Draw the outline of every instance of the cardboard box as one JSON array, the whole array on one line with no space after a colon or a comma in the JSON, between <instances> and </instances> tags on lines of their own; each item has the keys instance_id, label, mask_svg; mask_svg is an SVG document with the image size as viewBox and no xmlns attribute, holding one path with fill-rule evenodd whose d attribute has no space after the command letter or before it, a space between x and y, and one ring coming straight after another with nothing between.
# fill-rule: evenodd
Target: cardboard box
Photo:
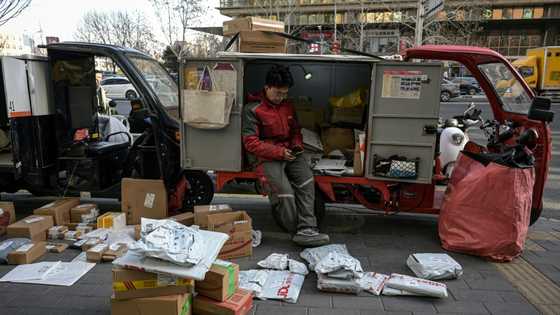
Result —
<instances>
[{"instance_id":1,"label":"cardboard box","mask_svg":"<svg viewBox=\"0 0 560 315\"><path fill-rule=\"evenodd\" d=\"M121 185L122 211L126 214L127 224L133 225L140 224L140 217L156 219L162 219L167 217L168 204L167 203L167 192L163 180L153 180L139 179L123 178Z\"/></svg>"},{"instance_id":2,"label":"cardboard box","mask_svg":"<svg viewBox=\"0 0 560 315\"><path fill-rule=\"evenodd\" d=\"M250 53L286 53L287 49L287 39L278 35L271 34L265 33L258 31L243 31L240 32L238 48L239 52Z\"/></svg>"},{"instance_id":3,"label":"cardboard box","mask_svg":"<svg viewBox=\"0 0 560 315\"><path fill-rule=\"evenodd\" d=\"M47 237L47 230L54 225L52 216L31 215L8 226L7 229L7 234L9 238L17 237L21 237L30 238L31 240L36 242L41 241L45 241Z\"/></svg>"},{"instance_id":4,"label":"cardboard box","mask_svg":"<svg viewBox=\"0 0 560 315\"><path fill-rule=\"evenodd\" d=\"M224 245L221 250L218 256L221 259L229 259L252 256L253 249L252 244L252 234L250 230L245 232L241 232L230 234L228 241Z\"/></svg>"},{"instance_id":5,"label":"cardboard box","mask_svg":"<svg viewBox=\"0 0 560 315\"><path fill-rule=\"evenodd\" d=\"M36 243L28 243L9 253L7 257L8 263L12 265L29 264L34 262L44 255L46 252L46 243L41 241Z\"/></svg>"},{"instance_id":6,"label":"cardboard box","mask_svg":"<svg viewBox=\"0 0 560 315\"><path fill-rule=\"evenodd\" d=\"M190 212L186 212L181 214L179 214L168 218L171 220L173 220L184 225L189 226L194 224L194 213Z\"/></svg>"},{"instance_id":7,"label":"cardboard box","mask_svg":"<svg viewBox=\"0 0 560 315\"><path fill-rule=\"evenodd\" d=\"M250 216L244 211L237 211L235 212L230 212L224 213L212 214L207 216L209 230L229 234L248 231L250 232L252 228L252 220Z\"/></svg>"},{"instance_id":8,"label":"cardboard box","mask_svg":"<svg viewBox=\"0 0 560 315\"><path fill-rule=\"evenodd\" d=\"M88 239L81 239L84 240L83 244L80 245L82 251L87 251L95 246L96 246L101 243L103 241L97 238L90 238Z\"/></svg>"},{"instance_id":9,"label":"cardboard box","mask_svg":"<svg viewBox=\"0 0 560 315\"><path fill-rule=\"evenodd\" d=\"M331 108L332 111L330 121L333 124L347 124L362 125L364 111L364 107L359 106L357 107L353 107L345 108L335 107Z\"/></svg>"},{"instance_id":10,"label":"cardboard box","mask_svg":"<svg viewBox=\"0 0 560 315\"><path fill-rule=\"evenodd\" d=\"M218 301L225 301L233 295L237 289L239 284L239 265L229 262L217 259L206 274L204 281L196 281L196 290L200 295L208 297Z\"/></svg>"},{"instance_id":11,"label":"cardboard box","mask_svg":"<svg viewBox=\"0 0 560 315\"><path fill-rule=\"evenodd\" d=\"M173 295L135 299L123 300L111 299L111 314L114 315L192 315L192 294L179 294L177 295Z\"/></svg>"},{"instance_id":12,"label":"cardboard box","mask_svg":"<svg viewBox=\"0 0 560 315\"><path fill-rule=\"evenodd\" d=\"M81 235L82 235L81 232L77 231L68 231L64 233L64 240L68 240L73 241L78 240Z\"/></svg>"},{"instance_id":13,"label":"cardboard box","mask_svg":"<svg viewBox=\"0 0 560 315\"><path fill-rule=\"evenodd\" d=\"M126 225L126 217L125 213L121 212L107 212L97 218L97 228L109 228L120 229L125 227Z\"/></svg>"},{"instance_id":14,"label":"cardboard box","mask_svg":"<svg viewBox=\"0 0 560 315\"><path fill-rule=\"evenodd\" d=\"M67 226L62 226L56 225L58 226L54 226L48 229L48 239L54 240L59 239L64 239L65 233L69 230Z\"/></svg>"},{"instance_id":15,"label":"cardboard box","mask_svg":"<svg viewBox=\"0 0 560 315\"><path fill-rule=\"evenodd\" d=\"M136 241L140 240L141 236L141 225L135 225L134 228L134 233L135 239Z\"/></svg>"},{"instance_id":16,"label":"cardboard box","mask_svg":"<svg viewBox=\"0 0 560 315\"><path fill-rule=\"evenodd\" d=\"M14 204L11 202L0 202L0 236L1 236L7 233L6 232L7 226L15 222L16 219L15 210Z\"/></svg>"},{"instance_id":17,"label":"cardboard box","mask_svg":"<svg viewBox=\"0 0 560 315\"><path fill-rule=\"evenodd\" d=\"M234 210L228 205L224 204L218 205L212 205L194 206L194 223L202 228L208 228L208 215L213 214L230 212Z\"/></svg>"},{"instance_id":18,"label":"cardboard box","mask_svg":"<svg viewBox=\"0 0 560 315\"><path fill-rule=\"evenodd\" d=\"M195 283L193 279L184 279L161 275L154 273L145 272L114 267L112 272L113 276L113 293L115 299L130 299L148 297L154 297L168 295L194 293Z\"/></svg>"},{"instance_id":19,"label":"cardboard box","mask_svg":"<svg viewBox=\"0 0 560 315\"><path fill-rule=\"evenodd\" d=\"M297 119L301 127L304 128L315 131L318 131L322 123L323 125L325 115L324 113L324 109L316 107L308 106L300 106L296 108L296 113Z\"/></svg>"},{"instance_id":20,"label":"cardboard box","mask_svg":"<svg viewBox=\"0 0 560 315\"><path fill-rule=\"evenodd\" d=\"M324 149L325 154L329 154L331 152L335 150L340 150L343 152L347 150L354 150L354 136L353 129L345 128L325 128L322 133L322 142Z\"/></svg>"},{"instance_id":21,"label":"cardboard box","mask_svg":"<svg viewBox=\"0 0 560 315\"><path fill-rule=\"evenodd\" d=\"M46 249L48 252L55 253L61 253L66 250L69 246L69 245L65 243L61 243L49 242L47 243L46 244Z\"/></svg>"},{"instance_id":22,"label":"cardboard box","mask_svg":"<svg viewBox=\"0 0 560 315\"><path fill-rule=\"evenodd\" d=\"M97 229L97 223L87 223L89 224L83 223L69 223L68 226L69 230L77 230L78 226L88 226L93 230Z\"/></svg>"},{"instance_id":23,"label":"cardboard box","mask_svg":"<svg viewBox=\"0 0 560 315\"><path fill-rule=\"evenodd\" d=\"M63 198L54 201L43 206L33 211L33 213L39 215L49 215L53 217L55 225L67 225L70 221L70 209L78 205L81 199L78 198Z\"/></svg>"},{"instance_id":24,"label":"cardboard box","mask_svg":"<svg viewBox=\"0 0 560 315\"><path fill-rule=\"evenodd\" d=\"M108 245L106 244L100 243L87 250L86 255L86 257L88 262L93 262L97 263L102 261L103 255L108 249Z\"/></svg>"},{"instance_id":25,"label":"cardboard box","mask_svg":"<svg viewBox=\"0 0 560 315\"><path fill-rule=\"evenodd\" d=\"M128 246L125 244L114 244L110 246L108 250L103 253L102 257L102 261L107 262L111 262L117 258L123 256L128 250Z\"/></svg>"},{"instance_id":26,"label":"cardboard box","mask_svg":"<svg viewBox=\"0 0 560 315\"><path fill-rule=\"evenodd\" d=\"M283 33L285 29L284 22L267 19L252 17L244 17L230 20L223 23L223 36L232 36L242 31L264 31L279 32Z\"/></svg>"},{"instance_id":27,"label":"cardboard box","mask_svg":"<svg viewBox=\"0 0 560 315\"><path fill-rule=\"evenodd\" d=\"M97 214L94 216L99 216L99 210L97 205L95 204L87 203L89 204L84 204L78 205L74 207L70 210L70 221L73 223L82 223L82 215L86 215ZM89 222L83 222L86 223L91 223Z\"/></svg>"},{"instance_id":28,"label":"cardboard box","mask_svg":"<svg viewBox=\"0 0 560 315\"><path fill-rule=\"evenodd\" d=\"M193 313L200 315L244 315L249 313L253 305L253 294L249 291L241 289L237 289L233 296L222 302L211 299L200 295L195 297L193 305ZM290 310L286 310L286 314L290 314Z\"/></svg>"}]
</instances>

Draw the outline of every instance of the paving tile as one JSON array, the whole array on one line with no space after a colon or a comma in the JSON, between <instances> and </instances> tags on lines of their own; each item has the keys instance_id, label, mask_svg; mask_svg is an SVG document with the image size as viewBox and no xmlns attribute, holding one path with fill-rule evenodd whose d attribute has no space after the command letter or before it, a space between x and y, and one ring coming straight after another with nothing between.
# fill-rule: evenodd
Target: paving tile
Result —
<instances>
[{"instance_id":1,"label":"paving tile","mask_svg":"<svg viewBox=\"0 0 560 315\"><path fill-rule=\"evenodd\" d=\"M504 301L503 296L498 292L489 291L483 290L459 289L450 289L450 291L455 300L459 301L482 302L499 302Z\"/></svg>"},{"instance_id":2,"label":"paving tile","mask_svg":"<svg viewBox=\"0 0 560 315\"><path fill-rule=\"evenodd\" d=\"M512 291L517 290L506 280L502 278L496 277L497 278L477 279L465 279L465 281L471 289L485 290L489 290Z\"/></svg>"},{"instance_id":3,"label":"paving tile","mask_svg":"<svg viewBox=\"0 0 560 315\"><path fill-rule=\"evenodd\" d=\"M447 284L448 289L452 290L471 289L463 279L456 279L454 280L450 280L445 282L446 286Z\"/></svg>"},{"instance_id":4,"label":"paving tile","mask_svg":"<svg viewBox=\"0 0 560 315\"><path fill-rule=\"evenodd\" d=\"M539 314L538 310L535 307L528 303L505 303L485 302L484 304L491 314L496 315L524 315Z\"/></svg>"},{"instance_id":5,"label":"paving tile","mask_svg":"<svg viewBox=\"0 0 560 315\"><path fill-rule=\"evenodd\" d=\"M59 303L58 307L70 310L81 311L83 310L88 311L102 311L110 309L110 298L104 297L86 297L78 296L76 297L66 298Z\"/></svg>"},{"instance_id":6,"label":"paving tile","mask_svg":"<svg viewBox=\"0 0 560 315\"><path fill-rule=\"evenodd\" d=\"M485 307L481 302L465 301L455 301L448 299L443 300L434 302L435 307L438 312L450 313L473 314L489 314L488 310Z\"/></svg>"},{"instance_id":7,"label":"paving tile","mask_svg":"<svg viewBox=\"0 0 560 315\"><path fill-rule=\"evenodd\" d=\"M361 312L360 310L360 315L412 315L412 312L402 311L390 312L386 311L368 310L362 310Z\"/></svg>"},{"instance_id":8,"label":"paving tile","mask_svg":"<svg viewBox=\"0 0 560 315\"><path fill-rule=\"evenodd\" d=\"M546 240L535 240L534 242L536 243L547 250L548 251L556 252L560 252L560 241Z\"/></svg>"},{"instance_id":9,"label":"paving tile","mask_svg":"<svg viewBox=\"0 0 560 315\"><path fill-rule=\"evenodd\" d=\"M332 307L332 297L324 293L317 294L300 294L300 295L296 304L286 303L282 303L283 306L287 306L292 307L292 306L305 307L313 307L320 308L322 307L327 308Z\"/></svg>"},{"instance_id":10,"label":"paving tile","mask_svg":"<svg viewBox=\"0 0 560 315\"><path fill-rule=\"evenodd\" d=\"M37 295L35 294L26 294L22 292L19 294L8 303L7 304L8 307L43 308L47 309L50 308L57 308L60 302L64 297L60 295L46 294Z\"/></svg>"},{"instance_id":11,"label":"paving tile","mask_svg":"<svg viewBox=\"0 0 560 315\"><path fill-rule=\"evenodd\" d=\"M518 292L498 292L498 294L505 302L524 303L528 303L527 299L521 294Z\"/></svg>"},{"instance_id":12,"label":"paving tile","mask_svg":"<svg viewBox=\"0 0 560 315\"><path fill-rule=\"evenodd\" d=\"M436 299L432 298L418 297L390 297L384 296L381 298L385 311L409 311L413 312L418 311L435 312L436 310L434 307L433 303Z\"/></svg>"},{"instance_id":13,"label":"paving tile","mask_svg":"<svg viewBox=\"0 0 560 315\"><path fill-rule=\"evenodd\" d=\"M289 314L298 315L307 315L307 308L303 307L292 307L288 308L280 306L274 305L269 305L259 304L256 308L255 315L285 315Z\"/></svg>"},{"instance_id":14,"label":"paving tile","mask_svg":"<svg viewBox=\"0 0 560 315\"><path fill-rule=\"evenodd\" d=\"M360 297L340 295L336 295L332 297L333 307L336 308L352 309L361 310L383 310L383 306L380 298L375 296L367 297Z\"/></svg>"},{"instance_id":15,"label":"paving tile","mask_svg":"<svg viewBox=\"0 0 560 315\"><path fill-rule=\"evenodd\" d=\"M321 308L309 308L309 310L308 315L360 315L360 310L344 309ZM371 314L373 313L368 313Z\"/></svg>"}]
</instances>

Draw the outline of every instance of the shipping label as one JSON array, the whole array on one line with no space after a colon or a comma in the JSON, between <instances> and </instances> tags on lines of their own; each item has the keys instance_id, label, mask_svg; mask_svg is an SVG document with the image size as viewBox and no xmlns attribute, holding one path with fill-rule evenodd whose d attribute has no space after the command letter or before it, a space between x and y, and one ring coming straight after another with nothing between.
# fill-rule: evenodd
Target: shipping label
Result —
<instances>
[{"instance_id":1,"label":"shipping label","mask_svg":"<svg viewBox=\"0 0 560 315\"><path fill-rule=\"evenodd\" d=\"M27 218L29 219L24 219L24 222L28 224L30 224L44 220L44 217L40 216L35 216L37 217Z\"/></svg>"},{"instance_id":2,"label":"shipping label","mask_svg":"<svg viewBox=\"0 0 560 315\"><path fill-rule=\"evenodd\" d=\"M155 193L147 193L145 197L144 206L146 208L153 208L155 200Z\"/></svg>"},{"instance_id":3,"label":"shipping label","mask_svg":"<svg viewBox=\"0 0 560 315\"><path fill-rule=\"evenodd\" d=\"M429 78L421 71L393 70L384 70L383 75L382 97L387 98L420 99L422 87L422 83L426 82Z\"/></svg>"},{"instance_id":4,"label":"shipping label","mask_svg":"<svg viewBox=\"0 0 560 315\"><path fill-rule=\"evenodd\" d=\"M17 252L28 252L34 245L33 243L30 243L26 244L22 246L15 250Z\"/></svg>"}]
</instances>

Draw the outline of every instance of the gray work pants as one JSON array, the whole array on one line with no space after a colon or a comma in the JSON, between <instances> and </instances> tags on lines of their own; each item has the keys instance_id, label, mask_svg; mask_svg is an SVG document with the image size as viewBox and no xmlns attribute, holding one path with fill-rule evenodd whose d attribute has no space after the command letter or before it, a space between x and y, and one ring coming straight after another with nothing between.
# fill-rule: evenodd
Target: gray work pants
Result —
<instances>
[{"instance_id":1,"label":"gray work pants","mask_svg":"<svg viewBox=\"0 0 560 315\"><path fill-rule=\"evenodd\" d=\"M314 205L315 191L313 174L307 162L303 156L299 155L294 161L272 161L263 163L264 173L268 183L268 196L271 203L272 211L276 211L278 216L285 227L291 232L306 228L317 228L317 222L314 212Z\"/></svg>"}]
</instances>

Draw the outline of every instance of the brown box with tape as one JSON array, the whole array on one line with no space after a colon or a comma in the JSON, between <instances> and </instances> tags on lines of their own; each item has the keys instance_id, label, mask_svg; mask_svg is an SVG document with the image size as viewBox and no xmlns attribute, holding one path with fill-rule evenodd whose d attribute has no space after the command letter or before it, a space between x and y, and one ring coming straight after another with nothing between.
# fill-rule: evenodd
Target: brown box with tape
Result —
<instances>
[{"instance_id":1,"label":"brown box with tape","mask_svg":"<svg viewBox=\"0 0 560 315\"><path fill-rule=\"evenodd\" d=\"M220 251L219 258L224 259L238 258L243 257L252 256L252 221L249 215L244 211L239 211L235 212L208 215L208 230L225 233L229 235L229 238Z\"/></svg>"},{"instance_id":2,"label":"brown box with tape","mask_svg":"<svg viewBox=\"0 0 560 315\"><path fill-rule=\"evenodd\" d=\"M194 223L202 228L208 228L208 216L214 214L229 212L233 211L229 205L225 204L220 204L218 205L203 205L194 207Z\"/></svg>"},{"instance_id":3,"label":"brown box with tape","mask_svg":"<svg viewBox=\"0 0 560 315\"><path fill-rule=\"evenodd\" d=\"M200 295L208 297L218 301L224 301L233 295L238 288L239 280L239 265L229 262L217 259L206 274L204 281L196 281L196 290Z\"/></svg>"},{"instance_id":4,"label":"brown box with tape","mask_svg":"<svg viewBox=\"0 0 560 315\"><path fill-rule=\"evenodd\" d=\"M9 238L18 237L23 237L28 238L36 242L41 241L45 241L47 238L47 232L49 228L53 226L53 216L31 215L8 226L7 229L7 234Z\"/></svg>"},{"instance_id":5,"label":"brown box with tape","mask_svg":"<svg viewBox=\"0 0 560 315\"><path fill-rule=\"evenodd\" d=\"M123 300L111 299L111 315L146 315L150 314L165 315L192 315L192 294L178 294L176 295L170 295L154 297Z\"/></svg>"},{"instance_id":6,"label":"brown box with tape","mask_svg":"<svg viewBox=\"0 0 560 315\"><path fill-rule=\"evenodd\" d=\"M7 233L6 232L7 226L15 222L16 219L15 210L14 204L11 202L0 202L0 236L1 236Z\"/></svg>"},{"instance_id":7,"label":"brown box with tape","mask_svg":"<svg viewBox=\"0 0 560 315\"><path fill-rule=\"evenodd\" d=\"M266 33L259 31L241 31L239 37L239 52L250 53L286 53L287 49L287 39L281 36L274 34Z\"/></svg>"},{"instance_id":8,"label":"brown box with tape","mask_svg":"<svg viewBox=\"0 0 560 315\"><path fill-rule=\"evenodd\" d=\"M89 204L84 204L78 205L74 207L70 210L70 222L75 223L81 223L82 221L82 215L89 215L93 213L99 213L98 206L95 204L87 203ZM94 221L93 219L92 222Z\"/></svg>"},{"instance_id":9,"label":"brown box with tape","mask_svg":"<svg viewBox=\"0 0 560 315\"><path fill-rule=\"evenodd\" d=\"M168 204L167 201L167 192L163 180L134 179L130 178L123 178L121 185L122 211L126 213L126 217L127 224L131 225L140 224L140 218L162 219L167 217Z\"/></svg>"},{"instance_id":10,"label":"brown box with tape","mask_svg":"<svg viewBox=\"0 0 560 315\"><path fill-rule=\"evenodd\" d=\"M186 212L184 213L169 217L169 219L177 222L182 224L186 226L190 226L194 224L194 213L192 212Z\"/></svg>"},{"instance_id":11,"label":"brown box with tape","mask_svg":"<svg viewBox=\"0 0 560 315\"><path fill-rule=\"evenodd\" d=\"M177 294L194 293L195 282L191 279L184 279L152 273L134 270L119 268L113 268L113 290L114 298L119 300L124 299L131 299L147 297L152 297Z\"/></svg>"},{"instance_id":12,"label":"brown box with tape","mask_svg":"<svg viewBox=\"0 0 560 315\"><path fill-rule=\"evenodd\" d=\"M244 17L230 20L223 23L223 36L232 36L242 31L261 31L280 32L284 32L285 26L284 22L267 19L252 17Z\"/></svg>"},{"instance_id":13,"label":"brown box with tape","mask_svg":"<svg viewBox=\"0 0 560 315\"><path fill-rule=\"evenodd\" d=\"M92 247L86 251L86 257L88 262L91 262L98 263L102 261L103 255L108 249L108 245L103 243L101 243Z\"/></svg>"},{"instance_id":14,"label":"brown box with tape","mask_svg":"<svg viewBox=\"0 0 560 315\"><path fill-rule=\"evenodd\" d=\"M237 289L233 296L224 301L218 301L199 295L194 299L193 308L193 313L199 315L245 315L250 313L253 305L253 294L249 291L241 289ZM288 308L285 313L290 313Z\"/></svg>"},{"instance_id":15,"label":"brown box with tape","mask_svg":"<svg viewBox=\"0 0 560 315\"><path fill-rule=\"evenodd\" d=\"M54 223L56 225L68 225L70 222L70 210L79 204L80 200L79 198L63 198L54 201L34 210L33 213L39 215L48 215L53 217Z\"/></svg>"},{"instance_id":16,"label":"brown box with tape","mask_svg":"<svg viewBox=\"0 0 560 315\"><path fill-rule=\"evenodd\" d=\"M46 252L46 243L42 241L35 243L29 243L21 246L7 255L8 264L14 265L29 264L34 262L43 256Z\"/></svg>"}]
</instances>

